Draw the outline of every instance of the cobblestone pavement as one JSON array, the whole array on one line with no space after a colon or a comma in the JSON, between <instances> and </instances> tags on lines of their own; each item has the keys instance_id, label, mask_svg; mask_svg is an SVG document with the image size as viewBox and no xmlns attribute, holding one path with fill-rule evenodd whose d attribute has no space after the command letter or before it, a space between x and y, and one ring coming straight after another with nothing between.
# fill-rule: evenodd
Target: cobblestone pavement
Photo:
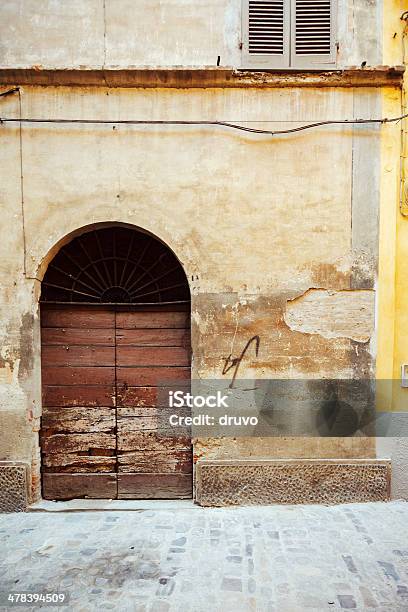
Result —
<instances>
[{"instance_id":1,"label":"cobblestone pavement","mask_svg":"<svg viewBox=\"0 0 408 612\"><path fill-rule=\"evenodd\" d=\"M311 506L280 506L215 509L201 509L52 513L0 515L0 540L2 556L0 571L1 591L6 592L68 592L71 600L65 610L90 611L106 609L137 612L250 611L285 612L333 610L371 610L408 611L408 503L394 502L387 504L356 504L333 507ZM31 610L44 609L38 605Z\"/></svg>"}]
</instances>

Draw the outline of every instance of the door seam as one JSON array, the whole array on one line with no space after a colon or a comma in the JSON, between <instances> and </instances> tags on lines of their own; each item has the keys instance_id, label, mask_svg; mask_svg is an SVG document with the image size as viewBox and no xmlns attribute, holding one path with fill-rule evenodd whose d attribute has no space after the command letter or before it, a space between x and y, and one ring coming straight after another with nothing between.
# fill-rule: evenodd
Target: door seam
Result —
<instances>
[{"instance_id":1,"label":"door seam","mask_svg":"<svg viewBox=\"0 0 408 612\"><path fill-rule=\"evenodd\" d=\"M117 310L115 305L114 310L114 360L115 364L114 371L114 379L115 391L114 395L115 413L115 461L116 483L116 499L118 499L119 492L118 473L118 466L119 468L118 459L118 416L117 412L118 406L118 395L117 372Z\"/></svg>"}]
</instances>

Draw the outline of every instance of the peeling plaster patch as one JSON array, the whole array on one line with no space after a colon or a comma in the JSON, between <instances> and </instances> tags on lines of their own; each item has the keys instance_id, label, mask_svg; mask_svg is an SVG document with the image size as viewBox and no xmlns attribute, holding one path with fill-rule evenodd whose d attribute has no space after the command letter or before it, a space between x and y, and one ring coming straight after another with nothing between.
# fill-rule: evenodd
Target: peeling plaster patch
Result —
<instances>
[{"instance_id":1,"label":"peeling plaster patch","mask_svg":"<svg viewBox=\"0 0 408 612\"><path fill-rule=\"evenodd\" d=\"M16 382L17 376L15 375L15 371L18 371L18 363L16 364L17 366L15 370L13 368L12 364L8 363L10 362L6 362L5 361L4 366L0 367L0 385L5 384L12 384Z\"/></svg>"},{"instance_id":2,"label":"peeling plaster patch","mask_svg":"<svg viewBox=\"0 0 408 612\"><path fill-rule=\"evenodd\" d=\"M367 342L370 338L374 328L374 310L375 292L370 290L351 290L331 291L323 289L310 289L301 295L287 302L284 320L290 329L304 333L313 334L318 334L326 338L340 338L344 337L362 343Z\"/></svg>"}]
</instances>

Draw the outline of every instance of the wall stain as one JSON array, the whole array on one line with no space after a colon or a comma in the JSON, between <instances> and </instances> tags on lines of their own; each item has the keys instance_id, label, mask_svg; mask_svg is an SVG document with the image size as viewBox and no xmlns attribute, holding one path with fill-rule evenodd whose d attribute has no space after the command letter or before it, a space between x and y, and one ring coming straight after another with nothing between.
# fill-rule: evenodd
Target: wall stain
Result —
<instances>
[{"instance_id":1,"label":"wall stain","mask_svg":"<svg viewBox=\"0 0 408 612\"><path fill-rule=\"evenodd\" d=\"M229 372L233 368L235 368L231 382L228 388L233 389L234 385L239 369L241 363L247 351L253 342L255 344L255 354L257 358L258 356L260 344L260 338L257 334L248 340L240 355L236 358L232 358L232 353L224 360L224 365L222 371L222 376Z\"/></svg>"},{"instance_id":2,"label":"wall stain","mask_svg":"<svg viewBox=\"0 0 408 612\"><path fill-rule=\"evenodd\" d=\"M33 369L34 362L33 345L33 339L34 317L33 313L27 313L22 316L22 320L19 332L20 338L20 361L19 378L24 380L30 376Z\"/></svg>"}]
</instances>

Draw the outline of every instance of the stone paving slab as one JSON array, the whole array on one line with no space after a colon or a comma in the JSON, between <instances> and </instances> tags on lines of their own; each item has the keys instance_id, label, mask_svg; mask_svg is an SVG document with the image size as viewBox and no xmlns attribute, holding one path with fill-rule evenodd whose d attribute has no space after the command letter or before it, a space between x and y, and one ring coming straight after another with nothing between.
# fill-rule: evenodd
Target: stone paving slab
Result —
<instances>
[{"instance_id":1,"label":"stone paving slab","mask_svg":"<svg viewBox=\"0 0 408 612\"><path fill-rule=\"evenodd\" d=\"M114 610L138 612L230 612L286 612L344 610L408 612L408 504L402 502L333 506L281 506L160 510L51 513L0 514L0 583L2 592L70 592L70 603L65 607L28 606L14 609L79 611Z\"/></svg>"}]
</instances>

